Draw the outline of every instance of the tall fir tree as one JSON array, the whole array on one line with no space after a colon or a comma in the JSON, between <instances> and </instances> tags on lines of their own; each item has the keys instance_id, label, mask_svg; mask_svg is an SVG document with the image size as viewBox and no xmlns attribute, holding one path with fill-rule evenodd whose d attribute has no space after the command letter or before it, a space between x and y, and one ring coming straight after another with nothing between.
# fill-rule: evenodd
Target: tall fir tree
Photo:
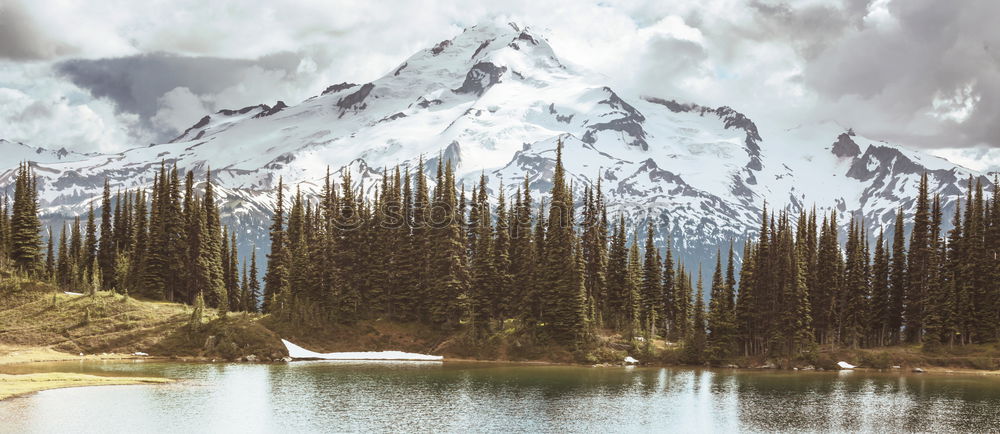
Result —
<instances>
[{"instance_id":1,"label":"tall fir tree","mask_svg":"<svg viewBox=\"0 0 1000 434\"><path fill-rule=\"evenodd\" d=\"M267 313L273 311L276 296L289 287L288 266L289 255L287 249L285 237L284 214L283 181L279 178L274 209L270 231L271 253L267 255L267 266L264 278L263 312Z\"/></svg>"},{"instance_id":2,"label":"tall fir tree","mask_svg":"<svg viewBox=\"0 0 1000 434\"><path fill-rule=\"evenodd\" d=\"M19 167L15 181L14 196L9 226L10 248L11 261L15 268L30 275L40 271L41 259L40 249L41 243L41 224L38 214L35 181L29 165L23 162Z\"/></svg>"},{"instance_id":3,"label":"tall fir tree","mask_svg":"<svg viewBox=\"0 0 1000 434\"><path fill-rule=\"evenodd\" d=\"M544 286L547 290L545 308L542 319L551 326L552 336L568 342L579 341L584 337L585 306L581 289L583 285L575 256L576 242L573 218L573 197L567 181L562 161L562 140L558 144L550 198L549 215L545 232L545 253L542 259L542 267L544 271Z\"/></svg>"},{"instance_id":4,"label":"tall fir tree","mask_svg":"<svg viewBox=\"0 0 1000 434\"><path fill-rule=\"evenodd\" d=\"M907 260L905 247L904 220L903 210L901 206L897 211L893 232L893 241L890 268L890 299L888 315L888 324L890 331L890 339L892 343L898 343L902 341L901 329L903 325L903 315L905 294L907 293Z\"/></svg>"},{"instance_id":5,"label":"tall fir tree","mask_svg":"<svg viewBox=\"0 0 1000 434\"><path fill-rule=\"evenodd\" d=\"M932 251L929 238L930 226L930 211L928 197L927 173L921 176L918 192L916 210L913 220L914 224L911 232L907 260L907 283L903 298L906 341L913 343L922 341L925 304L929 283L927 278L931 270L929 262Z\"/></svg>"},{"instance_id":6,"label":"tall fir tree","mask_svg":"<svg viewBox=\"0 0 1000 434\"><path fill-rule=\"evenodd\" d=\"M640 322L643 332L647 339L653 338L657 332L656 327L659 316L663 314L660 309L662 278L659 260L658 251L654 243L654 228L651 220L647 224L640 294Z\"/></svg>"},{"instance_id":7,"label":"tall fir tree","mask_svg":"<svg viewBox=\"0 0 1000 434\"><path fill-rule=\"evenodd\" d=\"M102 288L106 290L117 288L116 275L116 267L117 251L114 238L112 214L112 206L109 183L107 178L104 183L104 188L102 196L102 206L100 230L100 237L98 245L97 258L101 274Z\"/></svg>"}]
</instances>

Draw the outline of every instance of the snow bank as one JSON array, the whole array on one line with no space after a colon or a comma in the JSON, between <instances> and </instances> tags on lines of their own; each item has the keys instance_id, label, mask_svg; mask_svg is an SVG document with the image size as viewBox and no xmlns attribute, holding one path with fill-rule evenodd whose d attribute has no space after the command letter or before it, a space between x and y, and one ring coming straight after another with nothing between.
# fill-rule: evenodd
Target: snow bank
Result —
<instances>
[{"instance_id":1,"label":"snow bank","mask_svg":"<svg viewBox=\"0 0 1000 434\"><path fill-rule=\"evenodd\" d=\"M290 357L294 359L311 359L334 360L383 360L406 361L442 361L444 356L438 356L396 351L366 352L348 352L318 353L305 349L286 340L282 339L282 342L287 349Z\"/></svg>"},{"instance_id":2,"label":"snow bank","mask_svg":"<svg viewBox=\"0 0 1000 434\"><path fill-rule=\"evenodd\" d=\"M64 294L74 296L81 296L85 294L74 292L65 291Z\"/></svg>"},{"instance_id":3,"label":"snow bank","mask_svg":"<svg viewBox=\"0 0 1000 434\"><path fill-rule=\"evenodd\" d=\"M842 369L847 369L847 370L856 368L855 367L855 366L848 363L844 361L841 361L836 364Z\"/></svg>"},{"instance_id":4,"label":"snow bank","mask_svg":"<svg viewBox=\"0 0 1000 434\"><path fill-rule=\"evenodd\" d=\"M630 356L628 356L624 358L624 362L627 364L638 364L639 362L638 360Z\"/></svg>"}]
</instances>

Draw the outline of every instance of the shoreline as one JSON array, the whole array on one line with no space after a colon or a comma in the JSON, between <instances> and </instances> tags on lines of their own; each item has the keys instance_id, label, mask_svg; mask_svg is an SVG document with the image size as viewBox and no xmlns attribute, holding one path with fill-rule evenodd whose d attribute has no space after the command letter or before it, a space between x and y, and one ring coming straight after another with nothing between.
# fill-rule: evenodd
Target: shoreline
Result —
<instances>
[{"instance_id":1,"label":"shoreline","mask_svg":"<svg viewBox=\"0 0 1000 434\"><path fill-rule=\"evenodd\" d=\"M176 380L156 377L136 377L102 376L76 373L58 372L12 374L0 373L0 401L30 394L41 391L65 388L115 385L167 384ZM77 355L56 351L49 347L37 346L19 346L0 343L0 371L4 366L33 364L53 362L84 361L118 361L156 359L160 358L119 354Z\"/></svg>"},{"instance_id":2,"label":"shoreline","mask_svg":"<svg viewBox=\"0 0 1000 434\"><path fill-rule=\"evenodd\" d=\"M75 373L50 372L48 373L16 374L0 374L0 401L41 391L65 388L111 385L165 384L175 381L167 378L147 377L109 377Z\"/></svg>"},{"instance_id":3,"label":"shoreline","mask_svg":"<svg viewBox=\"0 0 1000 434\"><path fill-rule=\"evenodd\" d=\"M883 369L859 366L854 369L840 370L810 370L755 367L736 367L697 365L667 364L656 362L629 365L617 363L587 364L562 362L543 360L511 360L463 358L445 358L440 363L455 363L533 366L623 367L628 366L647 368L672 368L726 370L759 372L790 373L858 371L868 373L879 373L903 375L937 374L991 376L1000 375L1000 370L987 370L968 368L936 366L920 366L921 372L914 372L912 365L896 369L890 368ZM271 362L236 362L208 357L170 357L151 355L141 355L114 353L76 355L58 351L46 346L35 346L13 345L0 343L0 376L5 365L26 365L51 362L86 361L150 361L188 363L273 363ZM131 377L98 377L128 379Z\"/></svg>"}]
</instances>

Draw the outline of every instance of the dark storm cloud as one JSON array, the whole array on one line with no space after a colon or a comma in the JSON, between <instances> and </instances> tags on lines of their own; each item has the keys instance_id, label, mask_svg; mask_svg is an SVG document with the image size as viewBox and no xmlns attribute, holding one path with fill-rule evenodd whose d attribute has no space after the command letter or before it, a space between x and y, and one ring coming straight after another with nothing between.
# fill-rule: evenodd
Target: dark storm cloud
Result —
<instances>
[{"instance_id":1,"label":"dark storm cloud","mask_svg":"<svg viewBox=\"0 0 1000 434\"><path fill-rule=\"evenodd\" d=\"M94 97L104 97L113 100L119 110L137 114L146 120L155 115L159 107L159 98L175 88L186 87L196 94L213 94L240 83L243 71L255 66L267 70L278 70L290 75L295 71L300 59L297 54L286 52L267 56L254 60L230 59L214 57L189 57L163 53L153 53L127 57L104 59L73 59L57 63L55 69L79 87L89 90Z\"/></svg>"},{"instance_id":2,"label":"dark storm cloud","mask_svg":"<svg viewBox=\"0 0 1000 434\"><path fill-rule=\"evenodd\" d=\"M912 131L897 123L899 137L906 137L911 143L927 146L963 146L987 144L1000 147L1000 104L1000 71L995 47L1000 47L1000 27L994 22L1000 14L1000 2L993 0L977 0L958 3L932 0L907 0L888 3L888 12L892 14L893 23L876 27L870 26L846 32L807 62L804 73L805 81L811 88L830 99L855 98L882 112L884 116L879 120L889 126L888 120L916 120L932 112L941 123L944 134ZM962 113L962 106L968 106L967 113Z\"/></svg>"},{"instance_id":3,"label":"dark storm cloud","mask_svg":"<svg viewBox=\"0 0 1000 434\"><path fill-rule=\"evenodd\" d=\"M73 48L54 40L24 11L22 4L13 0L0 0L0 59L23 60L38 60L50 58L72 52Z\"/></svg>"}]
</instances>

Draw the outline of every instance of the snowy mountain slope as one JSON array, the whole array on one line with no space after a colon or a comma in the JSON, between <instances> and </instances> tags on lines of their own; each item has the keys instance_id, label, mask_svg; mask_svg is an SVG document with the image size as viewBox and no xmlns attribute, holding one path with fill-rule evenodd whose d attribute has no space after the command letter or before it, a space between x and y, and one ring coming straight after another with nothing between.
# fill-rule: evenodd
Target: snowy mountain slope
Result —
<instances>
[{"instance_id":1,"label":"snowy mountain slope","mask_svg":"<svg viewBox=\"0 0 1000 434\"><path fill-rule=\"evenodd\" d=\"M266 227L278 177L315 195L328 166L337 173L346 170L369 191L377 185L383 169L399 164L413 168L422 156L427 167L434 167L439 156L456 162L459 178L469 186L485 171L494 195L528 177L536 198L545 196L550 185L557 139L564 142L567 169L578 192L600 179L614 213L623 212L633 226L653 217L663 243L668 235L685 259L705 261L732 238L738 242L756 231L761 206L796 209L813 206L858 214L873 224L889 222L900 204L911 213L919 174L929 170L933 191L943 193L947 210L964 191L964 179L975 173L935 157L851 134L835 124L809 125L790 130L770 125L759 128L749 117L729 107L711 108L658 96L620 94L593 77L564 64L541 35L519 26L486 24L466 29L461 35L414 54L384 76L367 84L339 83L298 104L275 103L221 111L200 119L173 141L109 155L71 155L58 159L43 151L36 158L25 152L1 161L0 186L9 185L16 161L32 160L39 176L41 206L54 218L84 212L108 176L115 188L148 187L161 161L201 173L211 167L220 192L225 223L237 225L244 253L251 244L266 247Z\"/></svg>"},{"instance_id":2,"label":"snowy mountain slope","mask_svg":"<svg viewBox=\"0 0 1000 434\"><path fill-rule=\"evenodd\" d=\"M95 154L85 154L66 150L64 147L57 150L51 150L39 147L33 148L23 143L10 141L0 138L0 155L4 164L0 165L4 169L8 169L11 164L22 161L30 161L40 163L52 163L62 161L74 161L86 158Z\"/></svg>"}]
</instances>

